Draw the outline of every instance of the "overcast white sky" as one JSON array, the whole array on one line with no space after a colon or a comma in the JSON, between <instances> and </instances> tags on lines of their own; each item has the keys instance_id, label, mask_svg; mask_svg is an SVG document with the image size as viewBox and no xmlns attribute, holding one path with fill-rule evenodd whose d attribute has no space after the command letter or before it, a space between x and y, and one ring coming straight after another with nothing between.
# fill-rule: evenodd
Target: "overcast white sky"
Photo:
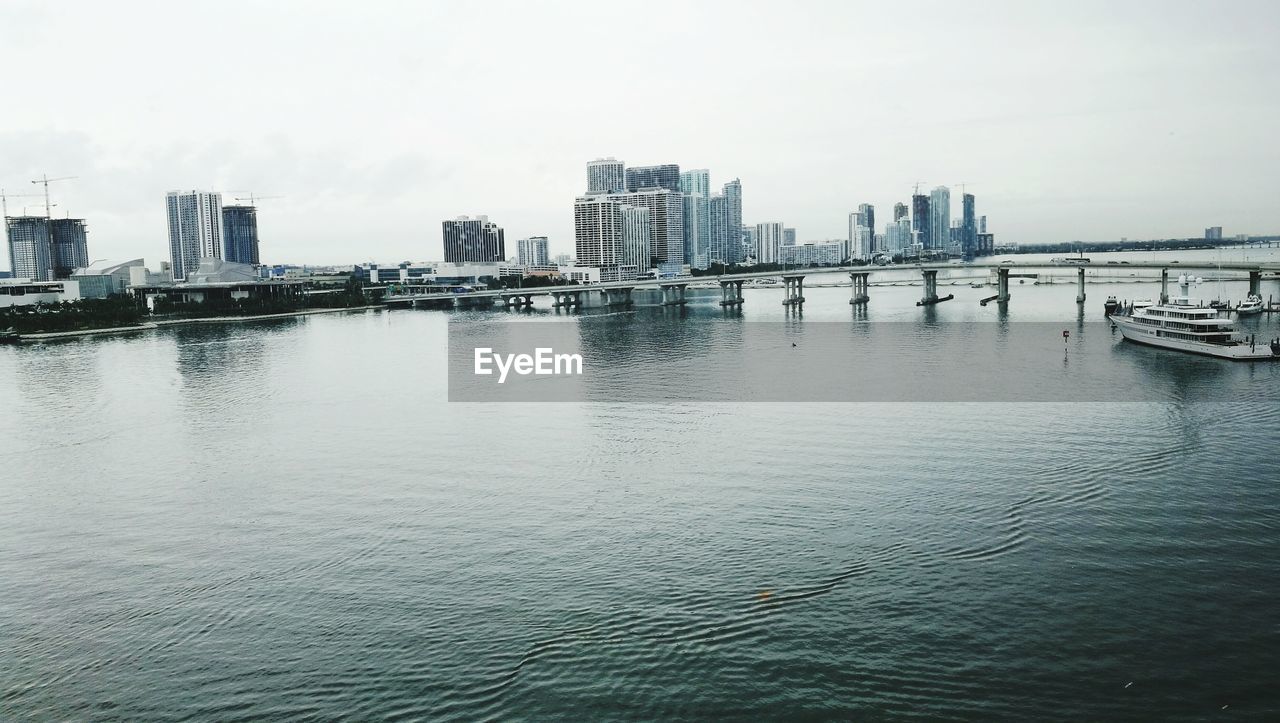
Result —
<instances>
[{"instance_id":1,"label":"overcast white sky","mask_svg":"<svg viewBox=\"0 0 1280 723\"><path fill-rule=\"evenodd\" d=\"M807 2L298 2L91 2L0 0L0 67L7 91L0 103L0 188L30 194L40 173L80 178L51 186L58 213L88 218L91 258L167 260L164 192L192 188L284 196L259 204L262 255L265 262L328 263L441 259L441 219L485 213L505 228L511 256L517 237L548 235L553 253L572 251L572 201L585 188L585 162L609 154L634 165L672 162L711 170L713 187L739 176L744 186L744 222L784 221L804 240L844 237L847 211L870 201L884 220L919 180L931 186L967 181L999 242L1191 236L1217 224L1227 233L1280 233L1280 83L1280 2ZM10 214L35 200L13 199Z\"/></svg>"}]
</instances>

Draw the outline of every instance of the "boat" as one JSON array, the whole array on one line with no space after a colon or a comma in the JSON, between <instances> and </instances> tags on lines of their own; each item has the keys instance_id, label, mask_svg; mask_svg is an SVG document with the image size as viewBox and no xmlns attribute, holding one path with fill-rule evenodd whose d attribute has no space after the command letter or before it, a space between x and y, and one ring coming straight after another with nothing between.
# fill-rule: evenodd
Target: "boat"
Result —
<instances>
[{"instance_id":1,"label":"boat","mask_svg":"<svg viewBox=\"0 0 1280 723\"><path fill-rule=\"evenodd\" d=\"M0 330L0 344L17 344L20 340L20 336L16 330L12 328L7 328L9 329Z\"/></svg>"},{"instance_id":2,"label":"boat","mask_svg":"<svg viewBox=\"0 0 1280 723\"><path fill-rule=\"evenodd\" d=\"M1110 295L1104 303L1104 310L1107 315L1113 314L1121 307L1115 295Z\"/></svg>"},{"instance_id":3,"label":"boat","mask_svg":"<svg viewBox=\"0 0 1280 723\"><path fill-rule=\"evenodd\" d=\"M1230 307L1228 302L1218 299L1209 302L1208 307L1216 309L1229 309Z\"/></svg>"},{"instance_id":4,"label":"boat","mask_svg":"<svg viewBox=\"0 0 1280 723\"><path fill-rule=\"evenodd\" d=\"M1249 294L1246 299L1237 306L1235 310L1238 316L1254 315L1262 312L1264 308L1262 299L1259 295L1253 294Z\"/></svg>"},{"instance_id":5,"label":"boat","mask_svg":"<svg viewBox=\"0 0 1280 723\"><path fill-rule=\"evenodd\" d=\"M1132 309L1136 310L1148 308L1154 305L1154 302L1150 299L1139 299L1133 301L1130 305Z\"/></svg>"},{"instance_id":6,"label":"boat","mask_svg":"<svg viewBox=\"0 0 1280 723\"><path fill-rule=\"evenodd\" d=\"M1056 257L1051 259L1051 263L1059 265L1082 264L1087 264L1091 263L1091 258L1080 256L1078 257Z\"/></svg>"},{"instance_id":7,"label":"boat","mask_svg":"<svg viewBox=\"0 0 1280 723\"><path fill-rule=\"evenodd\" d=\"M970 284L971 288L983 288L987 285L983 283L976 283L976 282Z\"/></svg>"},{"instance_id":8,"label":"boat","mask_svg":"<svg viewBox=\"0 0 1280 723\"><path fill-rule=\"evenodd\" d=\"M1238 338L1228 311L1193 303L1187 293L1189 278L1182 275L1179 279L1181 294L1165 302L1144 307L1133 306L1122 312L1111 314L1107 317L1126 340L1146 345L1233 360L1280 360L1280 338L1259 345L1254 338Z\"/></svg>"}]
</instances>

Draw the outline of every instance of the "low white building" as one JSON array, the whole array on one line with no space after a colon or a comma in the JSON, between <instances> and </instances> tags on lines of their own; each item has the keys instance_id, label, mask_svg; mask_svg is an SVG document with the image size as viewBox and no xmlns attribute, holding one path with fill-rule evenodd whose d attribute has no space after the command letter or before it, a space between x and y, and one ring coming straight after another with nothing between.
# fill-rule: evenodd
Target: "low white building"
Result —
<instances>
[{"instance_id":1,"label":"low white building","mask_svg":"<svg viewBox=\"0 0 1280 723\"><path fill-rule=\"evenodd\" d=\"M32 305L39 303L56 303L80 300L79 282L73 280L37 281L25 278L17 279L0 279L0 308L17 306Z\"/></svg>"},{"instance_id":2,"label":"low white building","mask_svg":"<svg viewBox=\"0 0 1280 723\"><path fill-rule=\"evenodd\" d=\"M124 294L130 286L134 268L145 268L144 260L140 258L121 263L96 262L86 267L77 269L71 274L71 278L79 283L81 298L105 298L112 295Z\"/></svg>"}]
</instances>

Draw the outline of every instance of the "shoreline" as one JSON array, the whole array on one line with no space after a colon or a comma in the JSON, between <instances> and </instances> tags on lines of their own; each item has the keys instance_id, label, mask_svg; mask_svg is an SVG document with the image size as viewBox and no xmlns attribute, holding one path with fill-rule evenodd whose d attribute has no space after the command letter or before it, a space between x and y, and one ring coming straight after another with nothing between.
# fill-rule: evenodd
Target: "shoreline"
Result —
<instances>
[{"instance_id":1,"label":"shoreline","mask_svg":"<svg viewBox=\"0 0 1280 723\"><path fill-rule=\"evenodd\" d=\"M110 327L62 332L48 332L19 335L18 343L52 341L98 335L107 335L149 331L182 325L214 323L239 323L323 314L358 311L366 311L372 309L384 309L384 305L364 305L366 306L325 309L311 309L273 314L246 316L228 316L186 319L160 320L127 327Z\"/></svg>"}]
</instances>

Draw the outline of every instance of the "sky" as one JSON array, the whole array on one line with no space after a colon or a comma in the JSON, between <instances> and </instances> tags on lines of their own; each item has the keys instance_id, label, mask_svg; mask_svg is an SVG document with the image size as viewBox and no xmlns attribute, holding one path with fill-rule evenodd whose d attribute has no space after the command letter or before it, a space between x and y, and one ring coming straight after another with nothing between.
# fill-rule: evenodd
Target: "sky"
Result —
<instances>
[{"instance_id":1,"label":"sky","mask_svg":"<svg viewBox=\"0 0 1280 723\"><path fill-rule=\"evenodd\" d=\"M952 215L960 215L957 187L963 182L999 243L1198 236L1206 226L1222 225L1225 233L1280 233L1280 84L1280 2L1214 2L873 2L827 1L465 2L99 2L0 0L0 67L8 90L0 102L0 186L8 193L41 193L33 178L75 176L49 185L55 214L87 218L91 259L145 258L153 269L168 258L164 195L170 189L222 191L226 203L250 194L277 196L258 203L263 262L330 264L442 259L441 220L481 213L504 227L510 256L519 237L548 235L552 254L573 252L573 198L585 190L587 161L609 155L633 165L669 164L710 169L713 187L741 178L745 223L784 221L803 241L845 237L848 213L860 203L874 203L879 225L920 186L952 186ZM9 214L44 212L42 197L9 200Z\"/></svg>"}]
</instances>

